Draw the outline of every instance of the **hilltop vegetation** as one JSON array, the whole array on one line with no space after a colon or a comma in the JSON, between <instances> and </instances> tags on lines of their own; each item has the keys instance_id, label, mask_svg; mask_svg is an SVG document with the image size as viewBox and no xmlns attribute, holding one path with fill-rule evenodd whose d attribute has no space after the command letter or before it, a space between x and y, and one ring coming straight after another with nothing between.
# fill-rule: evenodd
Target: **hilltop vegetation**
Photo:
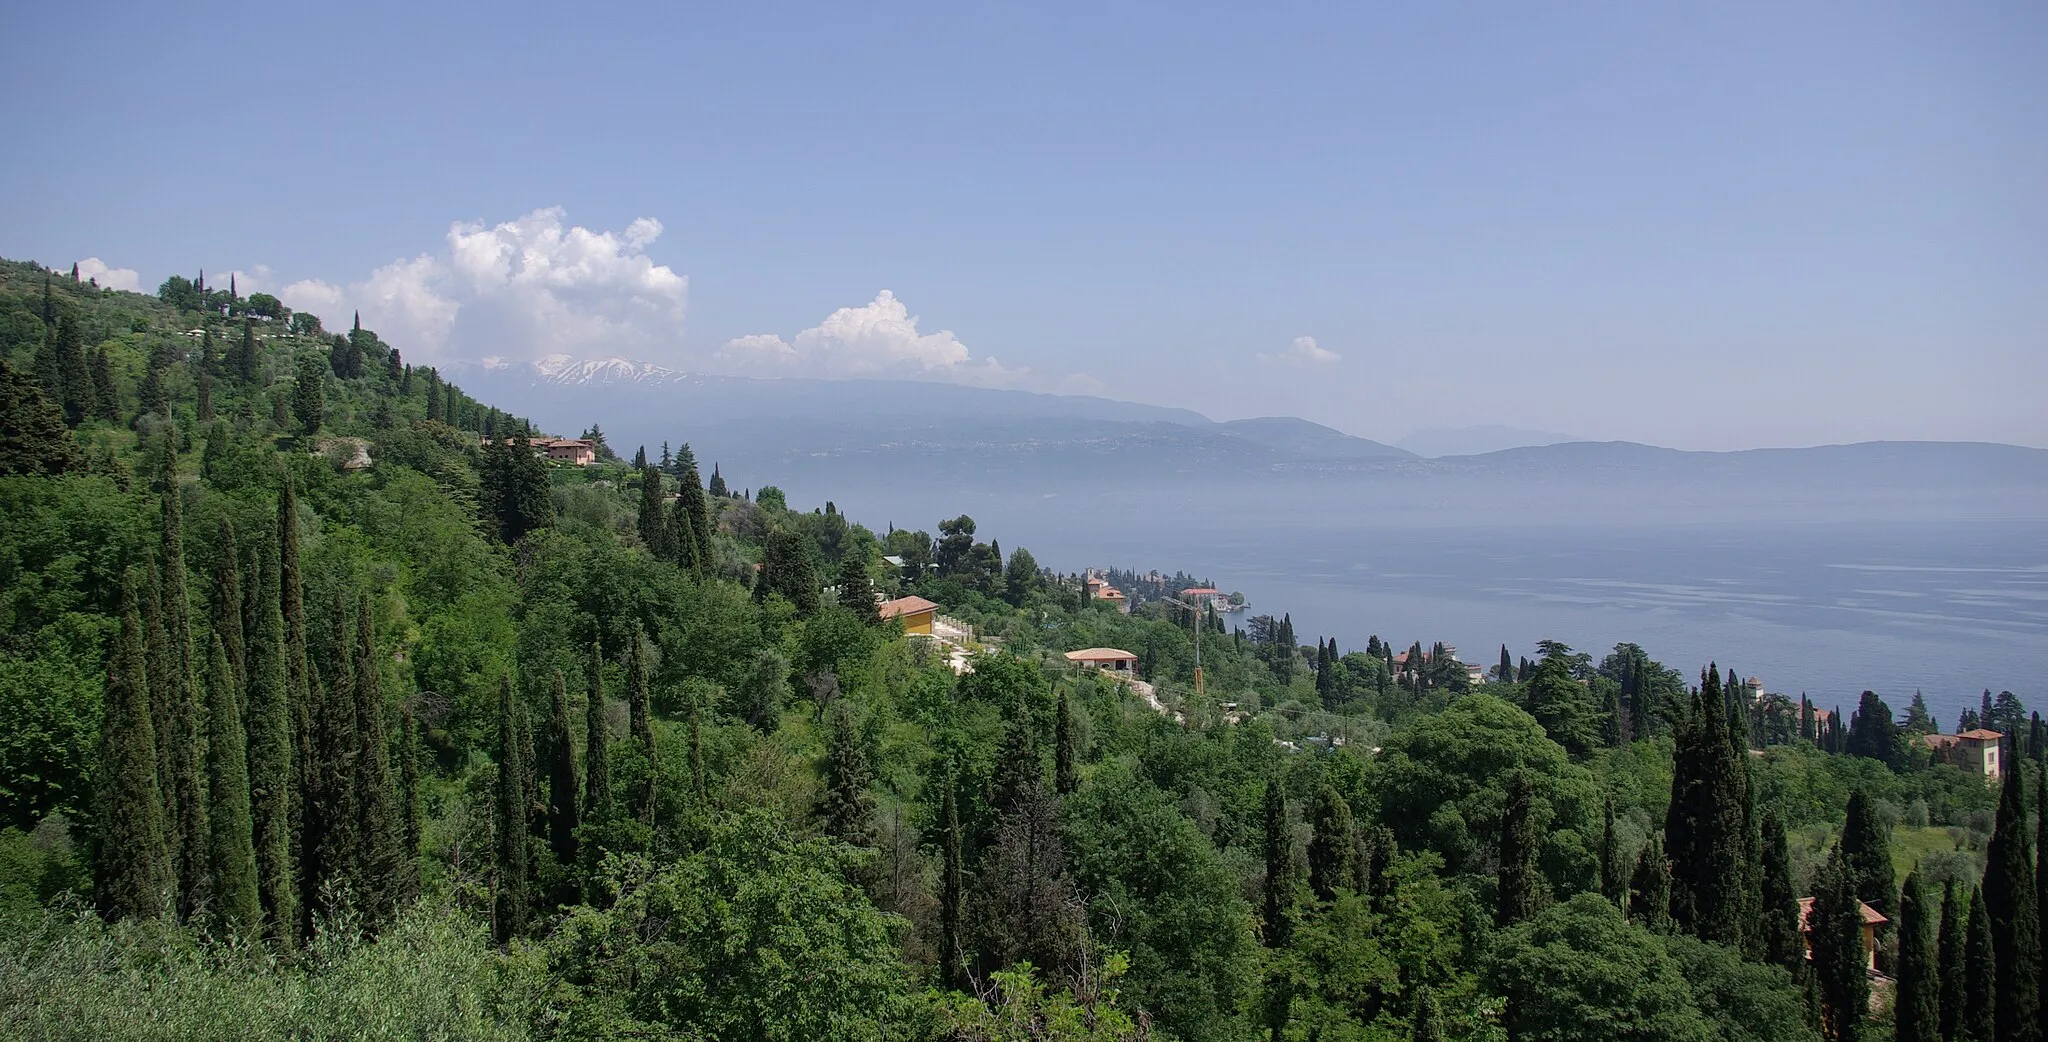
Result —
<instances>
[{"instance_id":1,"label":"hilltop vegetation","mask_svg":"<svg viewBox=\"0 0 2048 1042\"><path fill-rule=\"evenodd\" d=\"M1710 664L1695 685L1630 644L1600 659L1551 642L1475 681L1441 644L1300 640L1285 612L1238 626L1154 598L1124 615L961 515L922 530L873 531L826 504L792 507L771 474L702 473L681 420L673 443L625 452L588 427L598 460L582 468L535 454L530 423L473 399L358 325L339 334L270 300L175 277L154 297L106 291L31 264L0 267L0 1028L10 1037L372 1038L1809 1039L1956 1024L1987 1042L2034 1038L2041 962L2034 832L2042 727L2008 694L1973 715L2021 738L2003 789L1929 754L1924 707L1900 722L1873 693L1850 719L1777 698L1754 702ZM968 669L876 611L876 596L925 596L963 626ZM1132 651L1165 712L1059 653L1101 645ZM1899 984L1868 1015L1858 900L1890 917L1878 959ZM1813 962L1804 958L1796 900L1815 896Z\"/></svg>"}]
</instances>

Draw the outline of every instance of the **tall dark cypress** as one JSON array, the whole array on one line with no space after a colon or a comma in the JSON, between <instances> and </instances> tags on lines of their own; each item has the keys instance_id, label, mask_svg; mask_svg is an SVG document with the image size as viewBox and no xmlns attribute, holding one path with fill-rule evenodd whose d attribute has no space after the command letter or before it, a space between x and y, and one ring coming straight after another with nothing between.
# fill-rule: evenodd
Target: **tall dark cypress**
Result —
<instances>
[{"instance_id":1,"label":"tall dark cypress","mask_svg":"<svg viewBox=\"0 0 2048 1042\"><path fill-rule=\"evenodd\" d=\"M94 392L94 417L110 423L120 421L120 400L112 377L109 350L103 345L93 354L91 375ZM200 403L202 407L208 405L203 394ZM210 415L203 415L200 420L211 419ZM201 391L206 389L202 380Z\"/></svg>"},{"instance_id":2,"label":"tall dark cypress","mask_svg":"<svg viewBox=\"0 0 2048 1042\"><path fill-rule=\"evenodd\" d=\"M214 568L212 629L220 639L237 686L238 701L246 702L248 667L243 613L245 605L241 585L241 567L234 528L230 519L222 517L218 531L218 554Z\"/></svg>"},{"instance_id":3,"label":"tall dark cypress","mask_svg":"<svg viewBox=\"0 0 2048 1042\"><path fill-rule=\"evenodd\" d=\"M666 560L673 556L664 510L663 484L660 472L652 467L642 467L641 496L637 524L638 531L644 543L656 558Z\"/></svg>"},{"instance_id":4,"label":"tall dark cypress","mask_svg":"<svg viewBox=\"0 0 2048 1042\"><path fill-rule=\"evenodd\" d=\"M1673 887L1667 859L1660 837L1653 835L1638 857L1630 888L1629 918L1654 932L1668 932L1671 926L1670 909L1673 903Z\"/></svg>"},{"instance_id":5,"label":"tall dark cypress","mask_svg":"<svg viewBox=\"0 0 2048 1042\"><path fill-rule=\"evenodd\" d=\"M957 785L949 769L943 781L945 789L941 812L942 870L940 901L940 981L942 986L951 989L962 989L967 985L962 926L964 896L962 834L963 830L956 793Z\"/></svg>"},{"instance_id":6,"label":"tall dark cypress","mask_svg":"<svg viewBox=\"0 0 2048 1042\"><path fill-rule=\"evenodd\" d=\"M1822 1036L1830 1042L1856 1042L1861 1036L1869 1000L1869 985L1861 909L1854 888L1854 876L1838 845L1816 877L1810 924L1815 990L1819 1000Z\"/></svg>"},{"instance_id":7,"label":"tall dark cypress","mask_svg":"<svg viewBox=\"0 0 2048 1042\"><path fill-rule=\"evenodd\" d=\"M678 505L682 508L691 528L696 559L693 563L701 576L707 563L712 544L712 534L710 510L694 455L686 443L677 459L680 464Z\"/></svg>"},{"instance_id":8,"label":"tall dark cypress","mask_svg":"<svg viewBox=\"0 0 2048 1042\"><path fill-rule=\"evenodd\" d=\"M155 917L164 911L162 899L171 877L157 767L157 745L145 661L140 580L131 574L126 587L120 633L107 667L95 797L96 849L93 861L95 902L107 919Z\"/></svg>"},{"instance_id":9,"label":"tall dark cypress","mask_svg":"<svg viewBox=\"0 0 2048 1042\"><path fill-rule=\"evenodd\" d=\"M1728 714L1716 666L1708 666L1689 719L1681 731L1674 769L1673 796L1666 827L1666 850L1673 870L1672 913L1679 927L1707 940L1736 947L1742 946L1748 872L1746 868L1746 797L1742 790L1742 770L1728 729Z\"/></svg>"},{"instance_id":10,"label":"tall dark cypress","mask_svg":"<svg viewBox=\"0 0 2048 1042\"><path fill-rule=\"evenodd\" d=\"M608 742L609 738L602 679L602 649L598 641L593 640L588 662L585 747L585 786L582 816L586 821L601 822L611 818L612 800L610 781Z\"/></svg>"},{"instance_id":11,"label":"tall dark cypress","mask_svg":"<svg viewBox=\"0 0 2048 1042\"><path fill-rule=\"evenodd\" d=\"M210 843L205 782L206 736L204 714L199 704L183 549L183 531L174 446L167 434L162 445L160 558L162 562L162 605L165 632L170 646L167 668L172 671L169 686L171 796L176 806L176 864L179 920L190 920L208 905L211 893L208 854Z\"/></svg>"},{"instance_id":12,"label":"tall dark cypress","mask_svg":"<svg viewBox=\"0 0 2048 1042\"><path fill-rule=\"evenodd\" d=\"M247 691L247 761L258 894L265 921L265 935L276 945L289 947L297 936L297 896L292 857L292 798L296 780L286 666L285 630L279 602L275 549L268 549L253 562L250 590L255 625L249 629Z\"/></svg>"},{"instance_id":13,"label":"tall dark cypress","mask_svg":"<svg viewBox=\"0 0 2048 1042\"><path fill-rule=\"evenodd\" d=\"M1917 872L1908 874L1900 900L1897 936L1895 1011L1895 1042L1938 1042L1940 1035L1940 975L1937 963L1932 917Z\"/></svg>"},{"instance_id":14,"label":"tall dark cypress","mask_svg":"<svg viewBox=\"0 0 2048 1042\"><path fill-rule=\"evenodd\" d=\"M1525 772L1517 771L1508 779L1505 805L1498 844L1498 862L1496 924L1505 927L1534 916L1539 906L1541 877L1536 865L1537 839L1534 817L1534 783Z\"/></svg>"},{"instance_id":15,"label":"tall dark cypress","mask_svg":"<svg viewBox=\"0 0 2048 1042\"><path fill-rule=\"evenodd\" d=\"M2048 1016L2048 928L2039 925L2039 916L2048 915L2048 750L2041 747L2043 725L2040 715L2035 713L2032 723L2031 750L2037 764L2037 799L2035 804L2037 827L2035 851L2037 857L2036 880L2036 900L2037 930L2041 940L2041 951L2039 956L2040 990L2037 1009ZM2010 768L2017 774L2018 764ZM2043 1029L2044 1035L2048 1035L2048 1029Z\"/></svg>"},{"instance_id":16,"label":"tall dark cypress","mask_svg":"<svg viewBox=\"0 0 2048 1042\"><path fill-rule=\"evenodd\" d=\"M702 698L693 692L687 697L687 706L688 766L691 783L691 794L701 801L707 795L702 720Z\"/></svg>"},{"instance_id":17,"label":"tall dark cypress","mask_svg":"<svg viewBox=\"0 0 2048 1042\"><path fill-rule=\"evenodd\" d=\"M401 903L409 902L418 896L420 883L418 863L422 844L422 824L420 802L419 746L420 734L413 702L409 699L402 705L399 759L399 811L402 859L398 872L398 897Z\"/></svg>"},{"instance_id":18,"label":"tall dark cypress","mask_svg":"<svg viewBox=\"0 0 2048 1042\"><path fill-rule=\"evenodd\" d=\"M629 735L644 758L645 768L630 798L632 815L649 827L654 823L657 794L657 752L652 725L647 656L644 633L636 629L630 654L628 684Z\"/></svg>"},{"instance_id":19,"label":"tall dark cypress","mask_svg":"<svg viewBox=\"0 0 2048 1042\"><path fill-rule=\"evenodd\" d=\"M289 801L290 858L299 890L294 903L299 919L294 928L300 936L307 936L318 904L318 878L314 870L317 821L312 810L318 771L314 743L314 689L301 575L297 504L289 472L281 472L278 506L278 601L284 635L283 656L287 718L292 741L292 792Z\"/></svg>"},{"instance_id":20,"label":"tall dark cypress","mask_svg":"<svg viewBox=\"0 0 2048 1042\"><path fill-rule=\"evenodd\" d=\"M527 754L517 716L523 709L514 697L511 677L503 676L500 685L499 755L494 818L496 873L493 924L494 935L501 944L524 932L527 912L528 871L527 784L525 776Z\"/></svg>"},{"instance_id":21,"label":"tall dark cypress","mask_svg":"<svg viewBox=\"0 0 2048 1042\"><path fill-rule=\"evenodd\" d=\"M1613 801L1611 795L1604 802L1603 829L1599 851L1600 893L1619 908L1627 908L1629 884L1632 868L1621 850L1616 828Z\"/></svg>"},{"instance_id":22,"label":"tall dark cypress","mask_svg":"<svg viewBox=\"0 0 2048 1042\"><path fill-rule=\"evenodd\" d=\"M155 747L154 753L166 855L164 882L175 890L179 866L178 851L179 838L174 761L177 658L165 622L162 574L156 557L145 560L145 584L142 604L143 636L147 666L146 675ZM174 914L177 907L175 898L170 909Z\"/></svg>"},{"instance_id":23,"label":"tall dark cypress","mask_svg":"<svg viewBox=\"0 0 2048 1042\"><path fill-rule=\"evenodd\" d=\"M1070 795L1078 789L1078 737L1073 726L1071 705L1068 692L1063 688L1058 696L1055 726L1055 790L1062 795Z\"/></svg>"},{"instance_id":24,"label":"tall dark cypress","mask_svg":"<svg viewBox=\"0 0 2048 1042\"><path fill-rule=\"evenodd\" d=\"M210 915L212 926L221 933L252 939L259 935L262 917L255 852L239 682L221 636L211 634L206 681L208 730L207 777L210 802L209 867L212 884Z\"/></svg>"},{"instance_id":25,"label":"tall dark cypress","mask_svg":"<svg viewBox=\"0 0 2048 1042\"><path fill-rule=\"evenodd\" d=\"M1789 851L1784 828L1776 810L1765 813L1762 826L1761 876L1761 926L1764 958L1768 963L1784 967L1796 976L1804 974L1805 962L1798 901L1791 879Z\"/></svg>"},{"instance_id":26,"label":"tall dark cypress","mask_svg":"<svg viewBox=\"0 0 2048 1042\"><path fill-rule=\"evenodd\" d=\"M1994 926L1980 886L1973 893L1965 944L1964 975L1965 984L1964 999L1957 1023L1957 1038L1973 1042L1994 1042L1999 991L1996 985L1997 965L1994 937Z\"/></svg>"},{"instance_id":27,"label":"tall dark cypress","mask_svg":"<svg viewBox=\"0 0 2048 1042\"><path fill-rule=\"evenodd\" d=\"M1843 855L1850 870L1858 898L1890 919L1895 913L1895 871L1891 858L1889 828L1878 818L1871 799L1863 788L1859 786L1851 791L1840 843Z\"/></svg>"},{"instance_id":28,"label":"tall dark cypress","mask_svg":"<svg viewBox=\"0 0 2048 1042\"><path fill-rule=\"evenodd\" d=\"M873 780L873 771L849 709L841 702L834 706L828 726L825 766L825 789L821 809L827 834L852 846L868 846L871 842L871 822L874 804L869 788Z\"/></svg>"},{"instance_id":29,"label":"tall dark cypress","mask_svg":"<svg viewBox=\"0 0 2048 1042\"><path fill-rule=\"evenodd\" d=\"M577 830L580 824L578 783L573 734L571 730L565 681L558 669L552 677L548 743L549 783L547 810L550 846L559 863L565 866L576 864L578 851Z\"/></svg>"},{"instance_id":30,"label":"tall dark cypress","mask_svg":"<svg viewBox=\"0 0 2048 1042\"><path fill-rule=\"evenodd\" d=\"M2023 772L2016 758L2004 760L2008 764L1992 836L1987 847L1982 896L1989 911L1996 962L1996 997L1995 1042L2040 1042L2041 941L2037 886L2022 786Z\"/></svg>"},{"instance_id":31,"label":"tall dark cypress","mask_svg":"<svg viewBox=\"0 0 2048 1042\"><path fill-rule=\"evenodd\" d=\"M368 592L360 592L356 614L354 707L357 750L354 775L359 842L360 907L373 928L395 915L401 889L402 839L390 768L386 707L374 637L374 614Z\"/></svg>"},{"instance_id":32,"label":"tall dark cypress","mask_svg":"<svg viewBox=\"0 0 2048 1042\"><path fill-rule=\"evenodd\" d=\"M1326 784L1319 791L1313 813L1313 832L1308 852L1310 884L1318 898L1330 901L1340 889L1358 890L1355 821L1349 806L1333 787Z\"/></svg>"},{"instance_id":33,"label":"tall dark cypress","mask_svg":"<svg viewBox=\"0 0 2048 1042\"><path fill-rule=\"evenodd\" d=\"M1277 778L1269 778L1265 787L1263 848L1265 859L1265 871L1263 887L1263 938L1267 947L1277 949L1285 947L1290 939L1294 880L1291 837L1286 814L1284 796Z\"/></svg>"},{"instance_id":34,"label":"tall dark cypress","mask_svg":"<svg viewBox=\"0 0 2048 1042\"><path fill-rule=\"evenodd\" d=\"M1952 880L1944 888L1936 950L1939 974L1938 1035L1946 1042L1955 1042L1966 999L1965 931L1968 907Z\"/></svg>"}]
</instances>

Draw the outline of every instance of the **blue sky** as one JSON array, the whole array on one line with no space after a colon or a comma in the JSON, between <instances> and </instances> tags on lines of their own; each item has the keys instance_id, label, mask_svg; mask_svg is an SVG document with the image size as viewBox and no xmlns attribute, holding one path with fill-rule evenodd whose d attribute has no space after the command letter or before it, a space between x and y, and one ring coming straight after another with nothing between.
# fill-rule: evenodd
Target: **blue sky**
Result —
<instances>
[{"instance_id":1,"label":"blue sky","mask_svg":"<svg viewBox=\"0 0 2048 1042\"><path fill-rule=\"evenodd\" d=\"M1917 437L2048 444L2039 395L2048 385L2048 7L1970 3L1474 5L1073 5L998 12L985 5L653 5L602 10L446 5L38 5L11 13L0 55L15 87L0 97L0 254L62 264L85 258L150 290L169 272L229 272L343 323L350 307L420 361L614 354L729 372L907 376L1102 393L1233 417L1287 412L1388 441L1418 427L1498 423L1704 449Z\"/></svg>"}]
</instances>

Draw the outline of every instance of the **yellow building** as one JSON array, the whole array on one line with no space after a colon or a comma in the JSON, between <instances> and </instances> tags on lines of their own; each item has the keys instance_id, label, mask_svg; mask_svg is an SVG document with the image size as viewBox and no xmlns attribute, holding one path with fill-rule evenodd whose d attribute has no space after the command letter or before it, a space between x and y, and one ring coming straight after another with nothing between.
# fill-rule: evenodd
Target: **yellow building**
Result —
<instances>
[{"instance_id":1,"label":"yellow building","mask_svg":"<svg viewBox=\"0 0 2048 1042\"><path fill-rule=\"evenodd\" d=\"M877 609L882 620L901 619L905 634L929 636L934 635L934 624L939 605L916 595L883 602Z\"/></svg>"}]
</instances>

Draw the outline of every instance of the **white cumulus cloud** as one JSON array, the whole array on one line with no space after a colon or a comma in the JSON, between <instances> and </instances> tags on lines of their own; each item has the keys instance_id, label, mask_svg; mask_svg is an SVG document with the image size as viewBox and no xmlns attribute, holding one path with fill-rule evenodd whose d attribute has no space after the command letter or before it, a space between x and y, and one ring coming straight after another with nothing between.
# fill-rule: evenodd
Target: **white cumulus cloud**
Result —
<instances>
[{"instance_id":1,"label":"white cumulus cloud","mask_svg":"<svg viewBox=\"0 0 2048 1042\"><path fill-rule=\"evenodd\" d=\"M98 257L89 257L75 262L81 280L96 280L99 286L116 290L141 292L138 272L133 269L110 267Z\"/></svg>"},{"instance_id":2,"label":"white cumulus cloud","mask_svg":"<svg viewBox=\"0 0 2048 1042\"><path fill-rule=\"evenodd\" d=\"M669 356L678 349L687 305L688 278L655 261L645 252L663 233L661 222L643 216L618 233L567 224L564 209L551 206L502 223L454 222L445 234L446 249L392 261L347 284L305 278L273 290L286 305L320 315L328 328L345 328L357 310L366 325L414 360L435 362L486 358L532 360L555 354Z\"/></svg>"},{"instance_id":3,"label":"white cumulus cloud","mask_svg":"<svg viewBox=\"0 0 2048 1042\"><path fill-rule=\"evenodd\" d=\"M1256 356L1259 360L1276 364L1298 367L1319 366L1340 362L1341 354L1319 346L1312 336L1295 337L1287 349L1276 354L1260 354Z\"/></svg>"},{"instance_id":4,"label":"white cumulus cloud","mask_svg":"<svg viewBox=\"0 0 2048 1042\"><path fill-rule=\"evenodd\" d=\"M1025 382L1030 370L1024 367L1006 367L991 355L978 358L949 330L920 333L917 319L891 291L884 289L867 305L837 309L816 326L804 330L788 340L773 334L756 334L728 340L714 355L714 364L727 371L747 375L835 378L859 377L936 379L979 386L1010 387Z\"/></svg>"}]
</instances>

